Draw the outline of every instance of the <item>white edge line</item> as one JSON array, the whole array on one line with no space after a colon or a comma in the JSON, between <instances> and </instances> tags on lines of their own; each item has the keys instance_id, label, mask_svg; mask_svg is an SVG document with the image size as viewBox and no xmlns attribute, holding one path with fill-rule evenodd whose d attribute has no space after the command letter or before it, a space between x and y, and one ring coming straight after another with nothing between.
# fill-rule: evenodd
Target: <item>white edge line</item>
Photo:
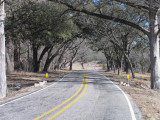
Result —
<instances>
[{"instance_id":1,"label":"white edge line","mask_svg":"<svg viewBox=\"0 0 160 120\"><path fill-rule=\"evenodd\" d=\"M136 120L136 119L133 108L129 99L125 92L118 86L114 84L111 80L104 75L100 73L100 74L106 78L106 79L110 80L112 84L116 86L123 94L125 97L125 98L127 101L130 111L132 119L132 120ZM98 71L98 73L99 73L99 72Z\"/></svg>"},{"instance_id":2,"label":"white edge line","mask_svg":"<svg viewBox=\"0 0 160 120\"><path fill-rule=\"evenodd\" d=\"M63 76L63 78L62 78L55 83L52 84L48 86L38 90L34 92L34 91L30 93L29 93L26 95L16 98L15 99L5 103L2 103L0 106L1 107L8 104L19 100L29 96L33 94L37 93L44 90L57 84L57 82L62 81L64 78L65 77L69 75L71 73L73 72L68 73L68 74Z\"/></svg>"}]
</instances>

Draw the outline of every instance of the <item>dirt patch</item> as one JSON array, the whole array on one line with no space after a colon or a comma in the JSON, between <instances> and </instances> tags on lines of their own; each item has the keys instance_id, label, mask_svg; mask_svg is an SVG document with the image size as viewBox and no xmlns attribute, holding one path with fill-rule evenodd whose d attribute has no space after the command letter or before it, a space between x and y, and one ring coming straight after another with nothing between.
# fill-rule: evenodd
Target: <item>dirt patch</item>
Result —
<instances>
[{"instance_id":1,"label":"dirt patch","mask_svg":"<svg viewBox=\"0 0 160 120\"><path fill-rule=\"evenodd\" d=\"M122 89L126 91L132 98L134 101L139 107L143 115L143 118L146 120L160 120L160 90L154 90L150 89L150 74L142 74L138 73L134 75L136 75L136 79L130 78L130 86L128 87L124 86L121 84L119 83L123 82L128 83L126 77L127 79L127 74L123 73L121 74L123 75L119 76L118 75L117 71L116 73L112 72L109 72L99 71L108 77L112 80L118 83Z\"/></svg>"},{"instance_id":2,"label":"dirt patch","mask_svg":"<svg viewBox=\"0 0 160 120\"><path fill-rule=\"evenodd\" d=\"M55 71L47 73L49 74L48 78L46 78L46 73L38 73L26 72L20 71L22 72L13 72L12 74L8 75L7 76L7 82L8 90L7 97L2 99L0 99L0 101L3 101L14 97L17 96L30 92L43 88L39 86L40 87L34 87L34 84L37 83L44 81L47 81L47 84L45 86L49 85L56 80L60 79L61 78L69 72L70 71L65 70L61 70L59 71Z\"/></svg>"}]
</instances>

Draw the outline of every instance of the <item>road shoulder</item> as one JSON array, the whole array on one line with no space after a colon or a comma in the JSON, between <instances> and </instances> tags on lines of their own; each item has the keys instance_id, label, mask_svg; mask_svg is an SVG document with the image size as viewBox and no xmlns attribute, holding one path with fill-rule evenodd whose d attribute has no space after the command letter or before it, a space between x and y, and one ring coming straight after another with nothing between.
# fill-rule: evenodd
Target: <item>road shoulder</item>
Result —
<instances>
[{"instance_id":1,"label":"road shoulder","mask_svg":"<svg viewBox=\"0 0 160 120\"><path fill-rule=\"evenodd\" d=\"M98 70L99 73L105 77L105 78L110 80L110 82L111 80L113 84L119 89L120 89L123 94L125 98L128 103L128 107L129 106L132 117L132 120L143 120L143 118L141 112L139 108L134 102L131 96L120 86L119 87L119 83L116 81L115 81L105 74L105 72L99 71Z\"/></svg>"},{"instance_id":2,"label":"road shoulder","mask_svg":"<svg viewBox=\"0 0 160 120\"><path fill-rule=\"evenodd\" d=\"M136 78L134 79L133 80L130 76L130 87L128 87L121 85L120 82L127 82L126 78L127 74L124 73L120 76L117 75L117 71L115 74L113 71L109 72L99 71L102 73L113 81L117 83L115 84L120 84L120 86L126 93L128 93L139 108L141 112L144 119L147 120L159 120L160 118L160 100L159 102L160 94L160 90L156 89L154 90L150 89L150 74L148 73L144 74L136 73Z\"/></svg>"},{"instance_id":3,"label":"road shoulder","mask_svg":"<svg viewBox=\"0 0 160 120\"><path fill-rule=\"evenodd\" d=\"M46 89L50 87L51 87L57 83L57 81L59 81L64 80L62 79L73 72L72 70L72 72L68 72L64 74L63 74L58 77L52 82L50 82L46 84L43 86L38 87L32 86L27 87L23 88L17 92L18 93L12 95L11 93L9 96L8 96L2 99L0 99L0 107L13 102L24 98L33 94L37 93Z\"/></svg>"}]
</instances>

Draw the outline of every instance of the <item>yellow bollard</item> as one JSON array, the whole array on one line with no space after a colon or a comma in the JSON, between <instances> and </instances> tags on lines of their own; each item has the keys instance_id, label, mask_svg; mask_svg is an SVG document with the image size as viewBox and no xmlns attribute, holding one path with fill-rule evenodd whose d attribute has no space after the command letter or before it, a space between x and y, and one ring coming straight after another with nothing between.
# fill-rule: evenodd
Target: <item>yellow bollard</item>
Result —
<instances>
[{"instance_id":1,"label":"yellow bollard","mask_svg":"<svg viewBox=\"0 0 160 120\"><path fill-rule=\"evenodd\" d=\"M48 78L48 73L46 73L46 78Z\"/></svg>"},{"instance_id":2,"label":"yellow bollard","mask_svg":"<svg viewBox=\"0 0 160 120\"><path fill-rule=\"evenodd\" d=\"M130 86L129 79L129 73L127 76L128 84L128 86Z\"/></svg>"}]
</instances>

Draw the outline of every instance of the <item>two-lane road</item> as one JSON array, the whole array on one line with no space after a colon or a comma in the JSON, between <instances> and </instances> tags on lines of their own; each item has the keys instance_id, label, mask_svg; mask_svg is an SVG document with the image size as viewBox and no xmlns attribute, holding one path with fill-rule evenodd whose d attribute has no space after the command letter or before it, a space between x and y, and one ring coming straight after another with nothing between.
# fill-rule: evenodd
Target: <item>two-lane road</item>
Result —
<instances>
[{"instance_id":1,"label":"two-lane road","mask_svg":"<svg viewBox=\"0 0 160 120\"><path fill-rule=\"evenodd\" d=\"M57 120L130 120L141 119L140 115L136 115L134 114L140 111L134 106L133 108L130 101L126 95L115 85L109 80L102 75L97 72L93 71L76 71L69 74L61 80L56 83L57 84L52 85L46 89L40 91L18 100L8 103L4 105L0 105L0 120Z\"/></svg>"}]
</instances>

